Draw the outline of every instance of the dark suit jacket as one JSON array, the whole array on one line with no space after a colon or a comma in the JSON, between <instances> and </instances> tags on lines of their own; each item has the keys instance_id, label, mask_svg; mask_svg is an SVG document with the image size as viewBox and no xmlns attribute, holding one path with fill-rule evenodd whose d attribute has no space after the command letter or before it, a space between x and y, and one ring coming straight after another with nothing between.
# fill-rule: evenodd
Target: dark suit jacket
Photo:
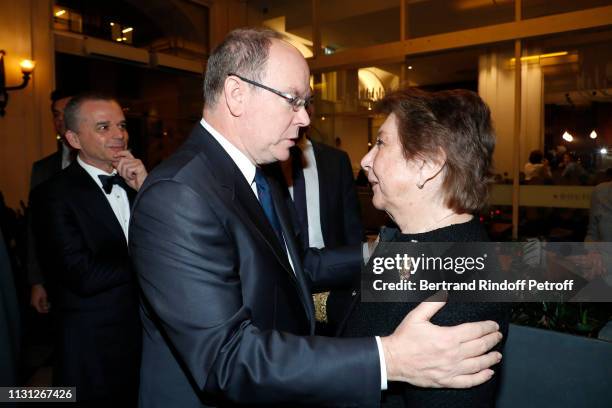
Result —
<instances>
[{"instance_id":1,"label":"dark suit jacket","mask_svg":"<svg viewBox=\"0 0 612 408\"><path fill-rule=\"evenodd\" d=\"M348 154L343 151L324 144L312 141L319 181L319 195L321 226L326 248L334 248L347 245L361 244L363 238L363 229L360 217L360 211L353 178L352 168Z\"/></svg>"},{"instance_id":2,"label":"dark suit jacket","mask_svg":"<svg viewBox=\"0 0 612 408\"><path fill-rule=\"evenodd\" d=\"M346 152L321 143L312 141L316 161L319 183L319 194L321 225L324 240L327 248L335 248L348 245L358 245L363 241L364 235L361 219L358 199L356 193L350 160ZM333 334L337 332L337 327L346 314L353 300L351 286L344 288L336 288L331 291L326 304L328 324L320 327L321 333ZM360 269L356 268L355 274L359 274Z\"/></svg>"},{"instance_id":3,"label":"dark suit jacket","mask_svg":"<svg viewBox=\"0 0 612 408\"><path fill-rule=\"evenodd\" d=\"M77 398L81 400L105 398L133 392L137 385L141 330L138 313L138 296L135 277L130 264L125 236L102 190L75 160L71 165L59 174L36 188L32 193L32 212L35 228L34 232L41 263L49 272L46 281L55 295L52 312L57 323L56 360L54 368L54 384L77 386ZM134 196L136 192L130 191L127 196Z\"/></svg>"},{"instance_id":4,"label":"dark suit jacket","mask_svg":"<svg viewBox=\"0 0 612 408\"><path fill-rule=\"evenodd\" d=\"M30 190L32 190L45 181L51 178L62 170L62 151L59 150L35 162L32 167Z\"/></svg>"},{"instance_id":5,"label":"dark suit jacket","mask_svg":"<svg viewBox=\"0 0 612 408\"><path fill-rule=\"evenodd\" d=\"M30 186L30 191L34 190L37 186L59 173L62 169L62 152L60 150L35 162L32 167ZM39 264L33 235L32 216L27 216L27 252L26 256L27 264L27 273L28 281L31 285L44 283L43 273Z\"/></svg>"},{"instance_id":6,"label":"dark suit jacket","mask_svg":"<svg viewBox=\"0 0 612 408\"><path fill-rule=\"evenodd\" d=\"M20 358L20 341L21 333L19 307L14 281L12 268L7 248L1 230L0 231L0 384L3 386L16 386L19 384L17 375Z\"/></svg>"},{"instance_id":7,"label":"dark suit jacket","mask_svg":"<svg viewBox=\"0 0 612 408\"><path fill-rule=\"evenodd\" d=\"M270 179L274 201L295 271L290 266L285 248L276 237L253 191L236 165L213 137L198 124L184 145L150 174L140 191L134 207L130 229L130 250L143 292L143 358L141 372L140 406L147 407L225 405L257 403L266 405L336 404L371 406L378 402L380 395L380 373L378 353L374 338L330 339L310 336L314 329L314 312L308 286L314 282L346 279L359 257L356 252L337 253L327 257L314 250L302 263L280 187Z\"/></svg>"}]
</instances>

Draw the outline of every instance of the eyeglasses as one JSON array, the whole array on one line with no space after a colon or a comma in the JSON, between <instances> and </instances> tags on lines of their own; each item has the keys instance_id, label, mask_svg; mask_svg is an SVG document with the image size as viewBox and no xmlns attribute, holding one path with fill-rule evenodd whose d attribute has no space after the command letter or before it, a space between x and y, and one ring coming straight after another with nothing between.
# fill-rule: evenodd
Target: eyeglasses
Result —
<instances>
[{"instance_id":1,"label":"eyeglasses","mask_svg":"<svg viewBox=\"0 0 612 408\"><path fill-rule=\"evenodd\" d=\"M303 106L306 110L313 101L313 97L311 97L304 99L293 95L289 93L282 92L257 82L248 79L234 73L228 73L227 76L235 76L243 81L260 88L264 89L277 95L281 97L287 101L292 107L294 112L298 112Z\"/></svg>"}]
</instances>

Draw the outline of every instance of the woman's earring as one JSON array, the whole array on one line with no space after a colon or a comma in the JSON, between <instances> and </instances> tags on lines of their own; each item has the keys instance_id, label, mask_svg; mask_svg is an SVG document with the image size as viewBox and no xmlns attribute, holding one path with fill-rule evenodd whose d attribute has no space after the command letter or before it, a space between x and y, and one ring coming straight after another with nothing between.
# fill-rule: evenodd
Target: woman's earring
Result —
<instances>
[{"instance_id":1,"label":"woman's earring","mask_svg":"<svg viewBox=\"0 0 612 408\"><path fill-rule=\"evenodd\" d=\"M426 183L417 182L416 186L417 186L418 189L423 189L423 188L425 184Z\"/></svg>"}]
</instances>

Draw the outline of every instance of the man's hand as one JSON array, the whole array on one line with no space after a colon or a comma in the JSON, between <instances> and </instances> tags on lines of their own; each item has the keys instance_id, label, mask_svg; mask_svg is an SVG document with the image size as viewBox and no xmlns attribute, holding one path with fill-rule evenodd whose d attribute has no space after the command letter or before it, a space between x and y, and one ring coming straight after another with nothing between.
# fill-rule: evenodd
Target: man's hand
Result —
<instances>
[{"instance_id":1,"label":"man's hand","mask_svg":"<svg viewBox=\"0 0 612 408\"><path fill-rule=\"evenodd\" d=\"M117 153L115 156L116 161L113 162L113 165L116 169L118 173L126 182L130 187L137 191L138 191L148 174L141 160L134 158L130 151L126 150Z\"/></svg>"},{"instance_id":2,"label":"man's hand","mask_svg":"<svg viewBox=\"0 0 612 408\"><path fill-rule=\"evenodd\" d=\"M405 317L392 335L381 338L387 370L387 376L390 381L404 381L419 387L442 388L469 388L483 383L492 377L494 371L488 368L501 361L501 354L497 352L486 353L502 339L498 324L492 321L467 323L451 327L436 326L429 321L445 304L445 302L423 302Z\"/></svg>"},{"instance_id":3,"label":"man's hand","mask_svg":"<svg viewBox=\"0 0 612 408\"><path fill-rule=\"evenodd\" d=\"M45 314L49 312L50 306L48 299L46 290L42 284L34 284L31 288L31 298L30 305L36 309L38 313Z\"/></svg>"}]
</instances>

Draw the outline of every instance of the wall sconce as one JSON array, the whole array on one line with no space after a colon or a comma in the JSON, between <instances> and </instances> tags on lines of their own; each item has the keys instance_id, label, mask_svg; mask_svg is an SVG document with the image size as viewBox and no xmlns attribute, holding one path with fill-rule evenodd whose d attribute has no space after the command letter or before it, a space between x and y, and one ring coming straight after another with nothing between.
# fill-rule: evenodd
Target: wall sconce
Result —
<instances>
[{"instance_id":1,"label":"wall sconce","mask_svg":"<svg viewBox=\"0 0 612 408\"><path fill-rule=\"evenodd\" d=\"M35 62L30 60L22 60L20 64L21 70L23 75L21 84L17 86L6 86L6 82L4 66L4 55L6 54L4 50L0 50L0 117L5 116L5 109L8 103L9 96L8 91L19 90L25 88L29 82L30 76L35 67Z\"/></svg>"}]
</instances>

